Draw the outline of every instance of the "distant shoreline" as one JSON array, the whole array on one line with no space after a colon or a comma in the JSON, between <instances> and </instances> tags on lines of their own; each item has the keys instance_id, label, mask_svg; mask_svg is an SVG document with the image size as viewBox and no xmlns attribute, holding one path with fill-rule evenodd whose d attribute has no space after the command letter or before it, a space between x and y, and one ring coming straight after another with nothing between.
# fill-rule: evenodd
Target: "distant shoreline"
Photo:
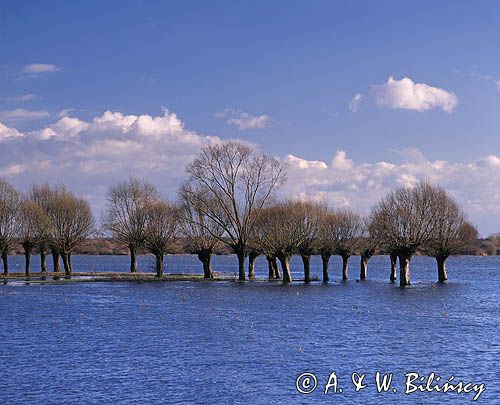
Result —
<instances>
[{"instance_id":1,"label":"distant shoreline","mask_svg":"<svg viewBox=\"0 0 500 405\"><path fill-rule=\"evenodd\" d=\"M129 252L127 248L118 244L110 238L96 238L87 240L75 249L72 255L107 256L119 255L120 256L128 256ZM493 236L483 239L478 239L473 250L468 251L466 255L477 256L495 256L500 254L500 237ZM185 247L185 241L179 238L175 244L174 248L170 254L192 254ZM228 246L220 246L215 250L214 255L230 255L234 254ZM23 255L24 253L22 246L17 244L12 247L10 255ZM147 255L150 253L141 250L139 254ZM36 248L34 254L36 256ZM415 255L419 255L418 251Z\"/></svg>"}]
</instances>

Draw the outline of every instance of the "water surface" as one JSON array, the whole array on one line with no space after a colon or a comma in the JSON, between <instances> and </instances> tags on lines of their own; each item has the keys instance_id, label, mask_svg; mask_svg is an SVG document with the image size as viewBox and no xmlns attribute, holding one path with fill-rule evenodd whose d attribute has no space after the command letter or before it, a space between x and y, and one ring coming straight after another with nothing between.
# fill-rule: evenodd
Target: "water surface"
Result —
<instances>
[{"instance_id":1,"label":"water surface","mask_svg":"<svg viewBox=\"0 0 500 405\"><path fill-rule=\"evenodd\" d=\"M495 403L500 397L498 367L500 352L498 300L500 257L459 257L449 259L449 283L437 285L434 260L417 256L412 262L412 288L404 289L388 282L389 262L388 257L373 257L369 263L368 281L358 282L359 258L351 258L350 281L341 284L340 258L334 257L330 269L332 281L329 285L294 283L284 286L277 282L259 281L255 282L77 283L62 285L11 282L0 286L0 403L197 403L236 403L249 404L333 402L342 403L468 403L474 394L432 393L404 395L404 373L414 371L427 375L433 371L447 380L449 376L487 385L478 403ZM121 256L74 256L74 268L78 271L125 271L129 258ZM202 272L196 256L167 256L166 272ZM317 374L319 386L311 395L300 395L295 388L295 378L306 369ZM372 378L376 371L394 374L394 385L399 392L377 394ZM323 395L321 391L331 371L336 371L343 393ZM235 257L214 257L214 269L235 274ZM367 388L356 393L350 381L351 372L366 373ZM266 260L258 258L256 274L264 280L267 273ZM140 257L140 269L151 271L154 264L152 257ZM293 277L301 277L300 258L292 261ZM12 259L11 271L22 270L22 256ZM321 275L319 258L313 258L312 274Z\"/></svg>"}]
</instances>

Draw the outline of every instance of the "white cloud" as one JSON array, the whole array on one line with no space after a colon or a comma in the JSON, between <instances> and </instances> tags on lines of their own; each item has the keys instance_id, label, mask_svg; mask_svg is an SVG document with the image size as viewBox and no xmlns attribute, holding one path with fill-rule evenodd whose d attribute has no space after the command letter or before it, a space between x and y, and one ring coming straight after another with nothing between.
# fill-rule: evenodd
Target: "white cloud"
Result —
<instances>
[{"instance_id":1,"label":"white cloud","mask_svg":"<svg viewBox=\"0 0 500 405\"><path fill-rule=\"evenodd\" d=\"M454 163L442 160L430 161L416 148L410 148L400 153L409 159L398 164L385 162L367 163L357 163L348 158L345 151L337 151L329 164L321 161L309 161L289 154L285 159L289 164L289 180L282 192L287 196L291 195L325 201L334 206L348 206L359 210L363 213L368 213L371 207L384 195L395 187L413 185L422 179L429 179L432 183L441 185L456 197L474 222L478 224L482 233L498 232L500 228L500 178L498 174L500 167L500 156L491 155L475 161Z\"/></svg>"},{"instance_id":2,"label":"white cloud","mask_svg":"<svg viewBox=\"0 0 500 405\"><path fill-rule=\"evenodd\" d=\"M440 108L446 112L451 113L458 103L458 97L453 93L437 87L433 87L423 83L416 83L408 77L399 80L395 79L391 76L385 84L372 86L371 91L375 101L378 106L398 109L404 109L420 111L426 111L432 109Z\"/></svg>"},{"instance_id":3,"label":"white cloud","mask_svg":"<svg viewBox=\"0 0 500 405\"><path fill-rule=\"evenodd\" d=\"M63 117L50 125L35 131L23 133L0 122L0 146L2 153L0 164L0 174L22 189L27 189L35 180L65 183L81 195L88 195L98 214L102 211L108 186L131 175L146 178L156 184L164 194L174 196L178 185L186 178L185 167L205 145L221 141L216 137L207 136L188 130L175 113L166 111L159 115L128 115L115 111L108 111L92 119L84 120L74 117ZM428 160L418 149L408 148L397 151L402 162L356 162L344 151L338 150L329 161L309 160L291 154L282 158L289 163L289 180L283 190L283 195L309 197L326 201L335 206L352 206L364 214L387 192L397 186L414 184L420 179L427 179L446 188L461 202L473 221L479 225L482 233L500 231L500 156L492 155L477 160L465 162L451 162L443 160Z\"/></svg>"},{"instance_id":4,"label":"white cloud","mask_svg":"<svg viewBox=\"0 0 500 405\"><path fill-rule=\"evenodd\" d=\"M411 148L396 149L392 149L392 151L396 153L402 157L405 161L414 162L421 162L426 160L426 159L422 153L418 148L410 147Z\"/></svg>"},{"instance_id":5,"label":"white cloud","mask_svg":"<svg viewBox=\"0 0 500 405\"><path fill-rule=\"evenodd\" d=\"M72 108L67 108L62 110L58 113L56 115L57 118L61 118L69 116L70 113L74 111L76 111Z\"/></svg>"},{"instance_id":6,"label":"white cloud","mask_svg":"<svg viewBox=\"0 0 500 405\"><path fill-rule=\"evenodd\" d=\"M270 118L268 115L253 116L247 113L242 113L236 118L231 118L227 120L227 124L237 126L239 130L254 129L258 129L265 128L268 126Z\"/></svg>"},{"instance_id":7,"label":"white cloud","mask_svg":"<svg viewBox=\"0 0 500 405\"><path fill-rule=\"evenodd\" d=\"M158 185L163 192L175 195L176 189L185 176L185 167L199 152L203 146L221 140L216 137L204 136L186 129L176 114L166 111L160 115L127 115L120 112L108 111L88 121L73 117L62 117L50 125L35 131L23 133L0 123L0 147L2 151L2 158L0 162L0 176L4 176L18 187L26 189L34 181L44 181L65 183L81 195L88 195L97 212L101 212L105 202L106 187L129 176L137 176L146 178Z\"/></svg>"},{"instance_id":8,"label":"white cloud","mask_svg":"<svg viewBox=\"0 0 500 405\"><path fill-rule=\"evenodd\" d=\"M263 114L264 115L255 116L237 109L225 109L224 111L218 112L214 114L214 117L221 118L228 117L226 124L231 125L237 126L239 130L260 129L268 127L270 122L270 116Z\"/></svg>"},{"instance_id":9,"label":"white cloud","mask_svg":"<svg viewBox=\"0 0 500 405\"><path fill-rule=\"evenodd\" d=\"M9 102L24 102L37 99L40 97L30 93L22 95L13 97L8 97L5 99Z\"/></svg>"},{"instance_id":10,"label":"white cloud","mask_svg":"<svg viewBox=\"0 0 500 405\"><path fill-rule=\"evenodd\" d=\"M349 104L349 109L353 112L357 112L358 108L364 97L361 93L356 93Z\"/></svg>"},{"instance_id":11,"label":"white cloud","mask_svg":"<svg viewBox=\"0 0 500 405\"><path fill-rule=\"evenodd\" d=\"M7 127L7 126L0 122L0 142L10 138L10 139L24 136L24 135L14 128Z\"/></svg>"},{"instance_id":12,"label":"white cloud","mask_svg":"<svg viewBox=\"0 0 500 405\"><path fill-rule=\"evenodd\" d=\"M46 111L34 111L18 108L20 109L8 110L0 111L0 120L5 121L17 121L34 120L48 117L51 115Z\"/></svg>"},{"instance_id":13,"label":"white cloud","mask_svg":"<svg viewBox=\"0 0 500 405\"><path fill-rule=\"evenodd\" d=\"M23 67L23 72L33 74L46 73L59 71L60 69L56 66L52 64L33 63L35 64L29 64Z\"/></svg>"}]
</instances>

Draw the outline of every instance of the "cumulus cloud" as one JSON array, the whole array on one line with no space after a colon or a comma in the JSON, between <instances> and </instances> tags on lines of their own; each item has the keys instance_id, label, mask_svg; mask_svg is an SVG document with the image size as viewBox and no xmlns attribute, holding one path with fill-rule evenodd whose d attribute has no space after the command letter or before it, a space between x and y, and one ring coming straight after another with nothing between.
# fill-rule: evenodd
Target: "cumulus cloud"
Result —
<instances>
[{"instance_id":1,"label":"cumulus cloud","mask_svg":"<svg viewBox=\"0 0 500 405\"><path fill-rule=\"evenodd\" d=\"M270 117L266 114L255 116L240 110L232 109L227 109L220 112L215 113L214 116L218 118L222 118L226 117L228 118L226 122L229 125L234 125L240 130L256 129L260 129L268 127L270 122Z\"/></svg>"},{"instance_id":2,"label":"cumulus cloud","mask_svg":"<svg viewBox=\"0 0 500 405\"><path fill-rule=\"evenodd\" d=\"M395 79L391 76L386 83L379 85L372 85L371 92L377 105L381 107L422 111L439 108L449 113L451 113L458 103L458 97L453 93L437 87L430 86L424 83L416 83L411 79L407 77L400 80Z\"/></svg>"},{"instance_id":3,"label":"cumulus cloud","mask_svg":"<svg viewBox=\"0 0 500 405\"><path fill-rule=\"evenodd\" d=\"M24 66L22 70L25 73L35 74L55 72L60 70L61 69L52 64L36 63L32 64L29 64Z\"/></svg>"},{"instance_id":4,"label":"cumulus cloud","mask_svg":"<svg viewBox=\"0 0 500 405\"><path fill-rule=\"evenodd\" d=\"M34 120L49 117L50 113L46 111L32 111L24 109L18 108L20 109L8 110L0 111L0 121L17 121Z\"/></svg>"},{"instance_id":5,"label":"cumulus cloud","mask_svg":"<svg viewBox=\"0 0 500 405\"><path fill-rule=\"evenodd\" d=\"M348 158L345 151L339 150L333 156L330 162L312 161L291 155L284 158L289 164L289 180L282 194L315 199L319 201L326 201L335 207L351 207L367 214L371 207L384 195L395 187L415 185L418 181L426 179L445 188L452 193L464 207L472 220L478 224L482 233L498 232L500 224L500 179L497 174L500 169L500 156L491 155L475 161L454 163L442 160L430 161L418 149L410 148L400 152L405 159L402 163L391 163L382 161L373 163L358 163Z\"/></svg>"},{"instance_id":6,"label":"cumulus cloud","mask_svg":"<svg viewBox=\"0 0 500 405\"><path fill-rule=\"evenodd\" d=\"M64 116L53 123L38 130L23 133L4 124L0 124L0 147L2 151L2 158L0 162L0 176L4 176L19 187L26 189L34 181L62 182L81 194L89 197L97 212L101 212L104 205L107 186L130 176L137 176L146 178L158 185L163 192L173 195L185 175L185 167L199 152L204 145L220 141L218 137L205 136L186 129L176 114L166 111L159 115L128 115L115 111L107 111L88 121L73 117Z\"/></svg>"},{"instance_id":7,"label":"cumulus cloud","mask_svg":"<svg viewBox=\"0 0 500 405\"><path fill-rule=\"evenodd\" d=\"M0 122L0 142L1 142L10 138L10 139L24 136L24 135L14 128L7 127L7 126Z\"/></svg>"},{"instance_id":8,"label":"cumulus cloud","mask_svg":"<svg viewBox=\"0 0 500 405\"><path fill-rule=\"evenodd\" d=\"M361 93L356 93L349 104L349 109L353 112L357 112L359 105L362 101L364 97Z\"/></svg>"}]
</instances>

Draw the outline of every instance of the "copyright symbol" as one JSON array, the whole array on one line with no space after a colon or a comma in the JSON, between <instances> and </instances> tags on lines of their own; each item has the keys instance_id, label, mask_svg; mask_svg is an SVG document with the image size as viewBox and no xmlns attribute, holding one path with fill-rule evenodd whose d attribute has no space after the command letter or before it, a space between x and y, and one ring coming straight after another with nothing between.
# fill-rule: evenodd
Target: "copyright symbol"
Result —
<instances>
[{"instance_id":1,"label":"copyright symbol","mask_svg":"<svg viewBox=\"0 0 500 405\"><path fill-rule=\"evenodd\" d=\"M308 372L304 372L297 377L296 382L296 388L300 394L308 394L313 393L317 386L317 380L316 376L312 373Z\"/></svg>"}]
</instances>

